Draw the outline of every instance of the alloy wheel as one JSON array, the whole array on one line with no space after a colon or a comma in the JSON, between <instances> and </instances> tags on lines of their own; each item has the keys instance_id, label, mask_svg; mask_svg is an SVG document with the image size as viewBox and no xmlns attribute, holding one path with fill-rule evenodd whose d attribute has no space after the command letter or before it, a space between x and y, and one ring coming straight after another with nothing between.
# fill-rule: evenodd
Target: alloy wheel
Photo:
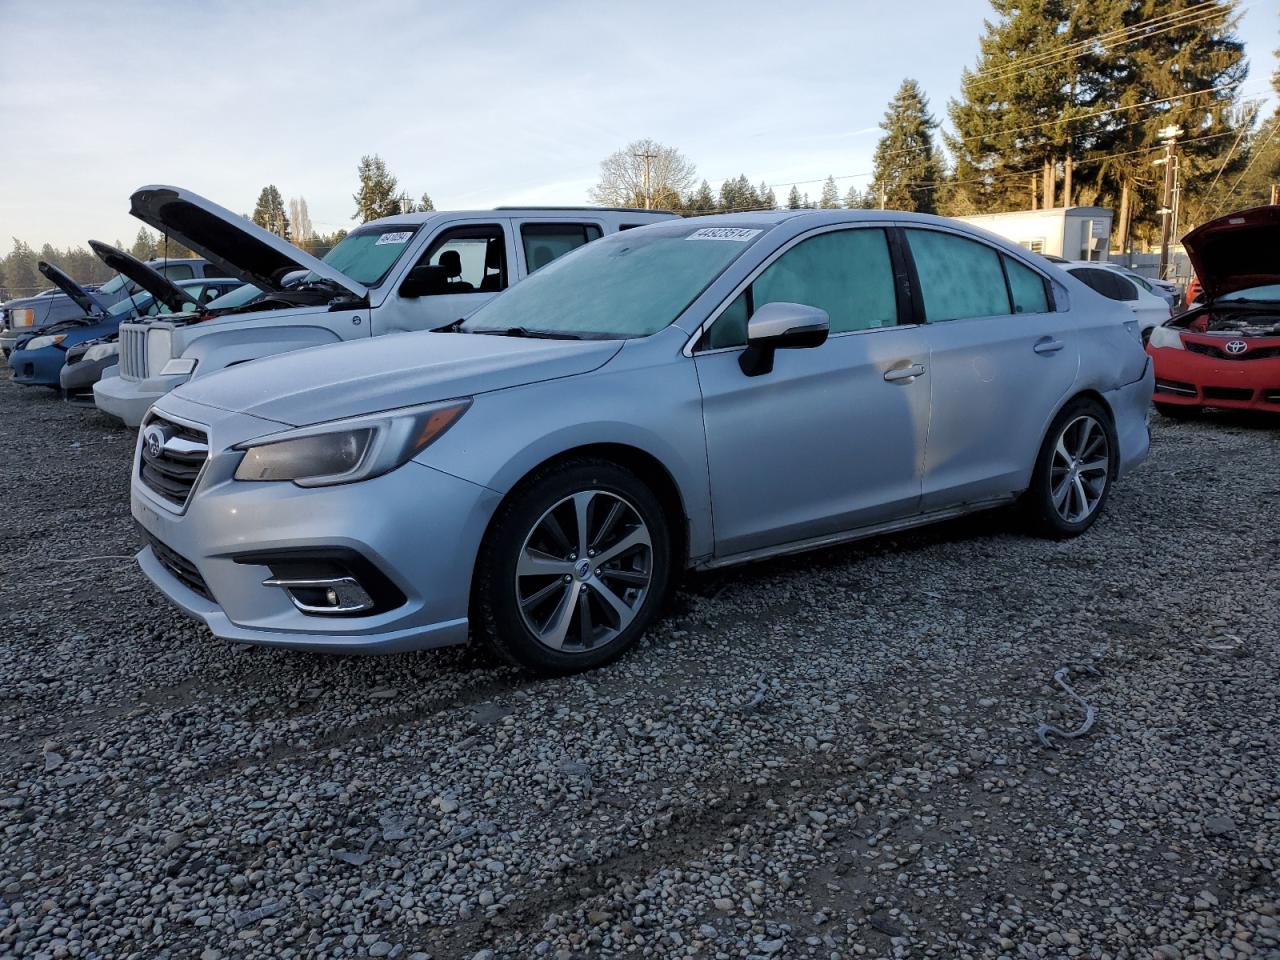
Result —
<instances>
[{"instance_id":1,"label":"alloy wheel","mask_svg":"<svg viewBox=\"0 0 1280 960\"><path fill-rule=\"evenodd\" d=\"M1089 518L1097 508L1106 490L1110 472L1110 444L1106 430L1097 419L1089 415L1081 415L1070 420L1059 435L1054 448L1049 476L1051 496L1054 509L1062 520L1071 524L1078 524Z\"/></svg>"},{"instance_id":2,"label":"alloy wheel","mask_svg":"<svg viewBox=\"0 0 1280 960\"><path fill-rule=\"evenodd\" d=\"M653 577L654 554L650 532L635 505L616 493L598 489L577 492L558 501L540 517L524 540L517 562L515 581L516 598L524 623L541 644L560 652L579 652L601 647L616 638L635 618L647 596Z\"/></svg>"}]
</instances>

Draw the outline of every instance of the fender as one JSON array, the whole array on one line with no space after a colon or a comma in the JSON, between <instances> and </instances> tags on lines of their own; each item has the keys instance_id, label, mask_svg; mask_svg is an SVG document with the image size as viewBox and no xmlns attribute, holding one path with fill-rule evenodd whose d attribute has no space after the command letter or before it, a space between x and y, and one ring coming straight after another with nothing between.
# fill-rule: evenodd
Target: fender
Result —
<instances>
[{"instance_id":1,"label":"fender","mask_svg":"<svg viewBox=\"0 0 1280 960\"><path fill-rule=\"evenodd\" d=\"M181 353L182 358L198 361L191 377L203 376L237 364L291 351L340 342L341 338L332 330L322 326L302 325L243 327L225 330L209 330L191 341Z\"/></svg>"}]
</instances>

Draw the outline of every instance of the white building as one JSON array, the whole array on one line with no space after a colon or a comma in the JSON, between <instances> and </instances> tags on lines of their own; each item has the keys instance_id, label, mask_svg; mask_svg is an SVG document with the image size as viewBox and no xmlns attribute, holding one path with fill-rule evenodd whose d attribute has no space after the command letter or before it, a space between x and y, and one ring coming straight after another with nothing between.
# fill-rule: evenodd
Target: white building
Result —
<instances>
[{"instance_id":1,"label":"white building","mask_svg":"<svg viewBox=\"0 0 1280 960\"><path fill-rule=\"evenodd\" d=\"M1107 260L1113 215L1111 210L1099 207L1059 207L960 217L954 218L994 233L1017 243L1034 252L1061 257L1070 260Z\"/></svg>"}]
</instances>

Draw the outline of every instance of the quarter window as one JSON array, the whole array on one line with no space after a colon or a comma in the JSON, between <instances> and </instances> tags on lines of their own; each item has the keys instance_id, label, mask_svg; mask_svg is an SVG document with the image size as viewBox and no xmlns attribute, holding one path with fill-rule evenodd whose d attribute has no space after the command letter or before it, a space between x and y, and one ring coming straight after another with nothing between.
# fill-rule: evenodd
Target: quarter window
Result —
<instances>
[{"instance_id":1,"label":"quarter window","mask_svg":"<svg viewBox=\"0 0 1280 960\"><path fill-rule=\"evenodd\" d=\"M594 224L571 223L561 224L536 224L528 223L521 226L521 237L528 271L532 273L563 255L602 236L600 228Z\"/></svg>"},{"instance_id":2,"label":"quarter window","mask_svg":"<svg viewBox=\"0 0 1280 960\"><path fill-rule=\"evenodd\" d=\"M757 308L772 302L794 302L823 309L828 314L831 334L836 334L896 325L898 319L896 287L886 234L882 229L866 228L828 232L803 240L774 262L717 318L706 341L708 350L745 345L748 319Z\"/></svg>"},{"instance_id":3,"label":"quarter window","mask_svg":"<svg viewBox=\"0 0 1280 960\"><path fill-rule=\"evenodd\" d=\"M444 266L448 272L448 287L442 294L478 292L496 292L506 288L507 274L504 233L497 224L462 227L446 231L434 240L420 259L418 263Z\"/></svg>"},{"instance_id":4,"label":"quarter window","mask_svg":"<svg viewBox=\"0 0 1280 960\"><path fill-rule=\"evenodd\" d=\"M1105 297L1121 302L1138 300L1137 287L1127 279L1107 269L1088 267L1082 267L1069 271L1072 275Z\"/></svg>"},{"instance_id":5,"label":"quarter window","mask_svg":"<svg viewBox=\"0 0 1280 960\"><path fill-rule=\"evenodd\" d=\"M1012 296L1015 313L1027 313L1032 314L1050 312L1045 279L1028 267L1009 257L1005 257L1004 262L1009 282L1009 288Z\"/></svg>"},{"instance_id":6,"label":"quarter window","mask_svg":"<svg viewBox=\"0 0 1280 960\"><path fill-rule=\"evenodd\" d=\"M1011 312L1008 291L998 252L984 244L954 235L937 231L907 230L906 234L918 277L927 321L936 322L978 317L1005 315Z\"/></svg>"}]
</instances>

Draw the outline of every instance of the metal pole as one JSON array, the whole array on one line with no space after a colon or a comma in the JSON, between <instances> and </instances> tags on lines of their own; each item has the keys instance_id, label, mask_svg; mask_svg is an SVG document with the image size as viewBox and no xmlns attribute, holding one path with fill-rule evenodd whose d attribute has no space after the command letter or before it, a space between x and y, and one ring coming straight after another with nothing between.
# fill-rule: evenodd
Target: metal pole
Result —
<instances>
[{"instance_id":1,"label":"metal pole","mask_svg":"<svg viewBox=\"0 0 1280 960\"><path fill-rule=\"evenodd\" d=\"M1170 126L1160 131L1159 135L1164 139L1166 150L1163 160L1165 177L1161 213L1162 218L1161 247L1158 276L1161 280L1166 279L1169 257L1169 250L1173 223L1172 210L1175 169L1174 163L1176 140L1182 133L1182 129Z\"/></svg>"}]
</instances>

